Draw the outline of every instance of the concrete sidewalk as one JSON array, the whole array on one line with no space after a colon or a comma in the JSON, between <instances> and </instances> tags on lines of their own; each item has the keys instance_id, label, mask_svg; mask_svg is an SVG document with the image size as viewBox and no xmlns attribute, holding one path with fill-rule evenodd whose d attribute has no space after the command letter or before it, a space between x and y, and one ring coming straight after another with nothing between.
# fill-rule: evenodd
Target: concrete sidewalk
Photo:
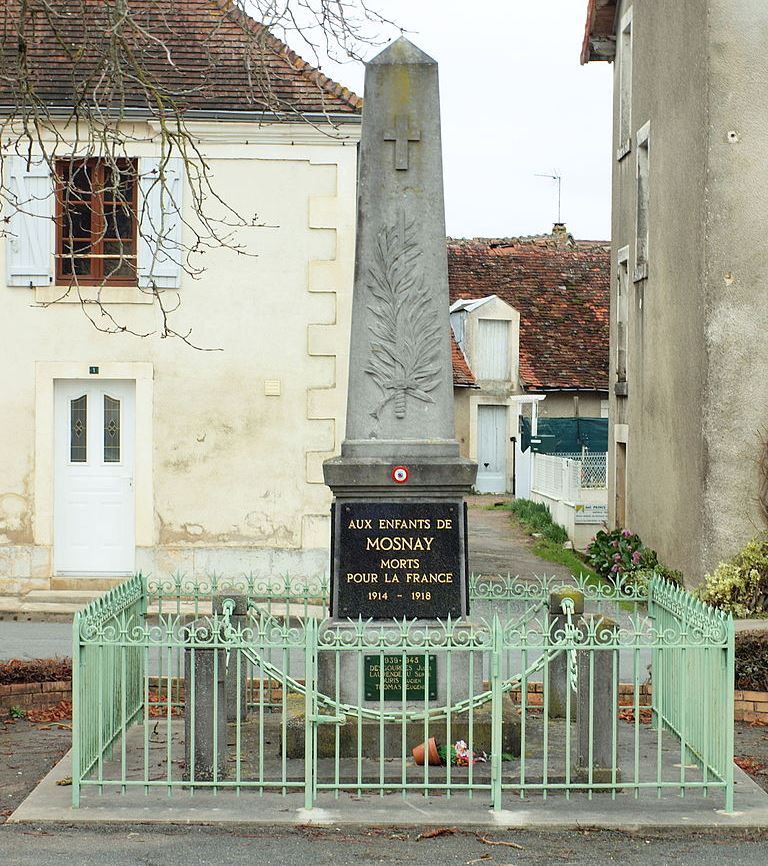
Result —
<instances>
[{"instance_id":1,"label":"concrete sidewalk","mask_svg":"<svg viewBox=\"0 0 768 866\"><path fill-rule=\"evenodd\" d=\"M735 766L736 811L728 815L721 810L722 795L718 793L711 797L667 795L660 800L653 794L635 799L630 793L619 793L613 801L609 795L595 795L591 800L584 794L575 794L568 800L562 795L521 800L506 793L502 811L491 810L486 795L421 798L416 794L404 800L400 794L358 796L350 794L320 797L317 807L306 811L302 794L288 795L226 792L217 794L197 791L193 797L179 791L169 798L161 788L146 798L140 789L121 794L111 789L100 795L93 786L84 792L80 809L71 808L71 787L56 783L71 776L70 753L61 760L10 817L7 823L64 824L185 824L275 826L319 825L324 826L471 827L567 830L587 827L628 831L682 829L699 832L752 829L768 830L768 795Z\"/></svg>"}]
</instances>

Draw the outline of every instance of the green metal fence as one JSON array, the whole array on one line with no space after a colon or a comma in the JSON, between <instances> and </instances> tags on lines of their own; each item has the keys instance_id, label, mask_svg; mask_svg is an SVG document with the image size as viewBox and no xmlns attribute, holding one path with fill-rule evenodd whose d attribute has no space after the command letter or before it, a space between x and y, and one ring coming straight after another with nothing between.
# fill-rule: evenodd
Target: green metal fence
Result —
<instances>
[{"instance_id":1,"label":"green metal fence","mask_svg":"<svg viewBox=\"0 0 768 866\"><path fill-rule=\"evenodd\" d=\"M79 612L74 623L73 684L74 700L73 805L79 805L81 793L108 790L200 794L220 792L301 795L306 807L343 794L481 796L499 810L519 797L632 793L636 796L722 792L726 810L733 808L733 625L731 619L656 577L646 593L631 585L610 586L575 578L567 587L552 579L481 578L471 580L472 617L458 621L334 621L328 618L327 584L323 580L187 578L149 581L137 575ZM416 765L410 751L433 738L443 747L443 763ZM577 611L575 588L584 596L584 613Z\"/></svg>"}]
</instances>

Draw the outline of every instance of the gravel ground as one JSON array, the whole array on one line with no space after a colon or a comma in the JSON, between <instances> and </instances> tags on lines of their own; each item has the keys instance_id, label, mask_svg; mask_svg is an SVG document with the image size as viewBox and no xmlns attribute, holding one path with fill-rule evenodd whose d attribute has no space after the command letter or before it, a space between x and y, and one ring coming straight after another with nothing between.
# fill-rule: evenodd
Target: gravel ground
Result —
<instances>
[{"instance_id":1,"label":"gravel ground","mask_svg":"<svg viewBox=\"0 0 768 866\"><path fill-rule=\"evenodd\" d=\"M71 730L67 721L60 723L32 723L24 719L15 720L3 719L0 723L0 823L4 823L6 819L69 749L71 744Z\"/></svg>"}]
</instances>

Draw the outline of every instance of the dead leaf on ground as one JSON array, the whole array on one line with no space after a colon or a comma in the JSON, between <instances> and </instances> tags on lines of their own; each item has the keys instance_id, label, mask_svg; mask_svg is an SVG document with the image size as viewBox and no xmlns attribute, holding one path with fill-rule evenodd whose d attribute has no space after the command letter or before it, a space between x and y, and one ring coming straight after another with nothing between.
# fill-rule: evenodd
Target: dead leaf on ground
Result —
<instances>
[{"instance_id":1,"label":"dead leaf on ground","mask_svg":"<svg viewBox=\"0 0 768 866\"><path fill-rule=\"evenodd\" d=\"M755 774L765 770L768 765L752 757L746 756L738 756L734 758L734 762L744 771L751 774Z\"/></svg>"},{"instance_id":2,"label":"dead leaf on ground","mask_svg":"<svg viewBox=\"0 0 768 866\"><path fill-rule=\"evenodd\" d=\"M439 827L426 830L415 838L418 840L435 838L440 836L456 834L458 831L457 827Z\"/></svg>"},{"instance_id":3,"label":"dead leaf on ground","mask_svg":"<svg viewBox=\"0 0 768 866\"><path fill-rule=\"evenodd\" d=\"M32 710L28 711L26 716L29 721L37 723L42 722L46 723L57 722L67 719L71 719L72 715L72 703L69 701L61 701L55 705L41 710Z\"/></svg>"},{"instance_id":4,"label":"dead leaf on ground","mask_svg":"<svg viewBox=\"0 0 768 866\"><path fill-rule=\"evenodd\" d=\"M519 850L524 850L524 846L514 842L499 840L493 840L478 834L476 838L482 843L493 846L501 846L510 847Z\"/></svg>"},{"instance_id":5,"label":"dead leaf on ground","mask_svg":"<svg viewBox=\"0 0 768 866\"><path fill-rule=\"evenodd\" d=\"M72 777L65 777L56 781L56 786L72 786Z\"/></svg>"}]
</instances>

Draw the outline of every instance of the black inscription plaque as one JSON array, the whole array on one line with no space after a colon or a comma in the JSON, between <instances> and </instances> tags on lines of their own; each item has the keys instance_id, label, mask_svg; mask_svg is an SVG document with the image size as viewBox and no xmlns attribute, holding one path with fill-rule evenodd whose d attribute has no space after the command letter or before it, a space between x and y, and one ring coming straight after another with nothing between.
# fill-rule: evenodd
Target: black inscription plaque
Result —
<instances>
[{"instance_id":1,"label":"black inscription plaque","mask_svg":"<svg viewBox=\"0 0 768 866\"><path fill-rule=\"evenodd\" d=\"M437 700L437 659L435 655L429 655L429 673L427 682L427 672L426 655L406 655L404 664L403 655L383 655L383 692L381 677L381 655L364 655L364 694L366 700L379 700L383 696L383 701L401 701L403 697L403 672L405 672L405 699L409 701L430 700Z\"/></svg>"},{"instance_id":2,"label":"black inscription plaque","mask_svg":"<svg viewBox=\"0 0 768 866\"><path fill-rule=\"evenodd\" d=\"M463 514L460 501L452 502L338 502L335 511L336 531L333 606L334 616L357 618L441 618L461 616L464 596Z\"/></svg>"}]
</instances>

